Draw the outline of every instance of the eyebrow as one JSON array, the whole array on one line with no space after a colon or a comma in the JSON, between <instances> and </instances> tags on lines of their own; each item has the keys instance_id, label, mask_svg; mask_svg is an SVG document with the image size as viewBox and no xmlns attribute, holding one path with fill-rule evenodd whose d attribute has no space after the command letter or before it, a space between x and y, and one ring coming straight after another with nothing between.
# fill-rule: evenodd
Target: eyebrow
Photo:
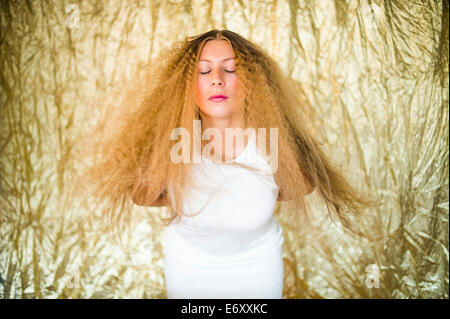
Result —
<instances>
[{"instance_id":1,"label":"eyebrow","mask_svg":"<svg viewBox=\"0 0 450 319\"><path fill-rule=\"evenodd\" d=\"M201 59L203 60L199 60L199 62L205 61L206 62L210 62L212 61L205 59ZM235 59L232 57L230 58L228 58L221 60L224 61Z\"/></svg>"}]
</instances>

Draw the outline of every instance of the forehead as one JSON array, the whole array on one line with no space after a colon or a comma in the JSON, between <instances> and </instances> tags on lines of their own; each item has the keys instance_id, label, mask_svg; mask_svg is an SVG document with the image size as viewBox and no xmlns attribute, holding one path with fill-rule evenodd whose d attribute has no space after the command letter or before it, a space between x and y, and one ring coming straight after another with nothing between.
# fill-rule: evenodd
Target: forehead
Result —
<instances>
[{"instance_id":1,"label":"forehead","mask_svg":"<svg viewBox=\"0 0 450 319\"><path fill-rule=\"evenodd\" d=\"M210 62L227 60L231 61L235 57L233 49L227 40L210 40L205 43L203 47L199 58L199 62L203 62L206 60L210 61Z\"/></svg>"}]
</instances>

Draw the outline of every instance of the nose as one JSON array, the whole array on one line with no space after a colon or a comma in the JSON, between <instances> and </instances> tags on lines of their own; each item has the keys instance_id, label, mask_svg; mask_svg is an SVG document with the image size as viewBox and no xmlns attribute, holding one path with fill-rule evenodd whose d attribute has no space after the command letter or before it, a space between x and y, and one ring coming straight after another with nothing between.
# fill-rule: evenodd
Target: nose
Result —
<instances>
[{"instance_id":1,"label":"nose","mask_svg":"<svg viewBox=\"0 0 450 319\"><path fill-rule=\"evenodd\" d=\"M212 72L212 85L215 86L223 86L224 84L224 82L221 76L220 77L220 72Z\"/></svg>"}]
</instances>

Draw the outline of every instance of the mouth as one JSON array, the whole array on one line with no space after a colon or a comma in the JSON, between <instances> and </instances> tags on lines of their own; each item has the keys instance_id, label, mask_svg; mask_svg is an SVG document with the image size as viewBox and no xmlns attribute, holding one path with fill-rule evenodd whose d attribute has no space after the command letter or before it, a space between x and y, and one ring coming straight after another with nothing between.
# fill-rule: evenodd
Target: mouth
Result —
<instances>
[{"instance_id":1,"label":"mouth","mask_svg":"<svg viewBox=\"0 0 450 319\"><path fill-rule=\"evenodd\" d=\"M224 101L229 98L228 97L224 95L214 95L209 98L210 101L215 102L220 102Z\"/></svg>"}]
</instances>

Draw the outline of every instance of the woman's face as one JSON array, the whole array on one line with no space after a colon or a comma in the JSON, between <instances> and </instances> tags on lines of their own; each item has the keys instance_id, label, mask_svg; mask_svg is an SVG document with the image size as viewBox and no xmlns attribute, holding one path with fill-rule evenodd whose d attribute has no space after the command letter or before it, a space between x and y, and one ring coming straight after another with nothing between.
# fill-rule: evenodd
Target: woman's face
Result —
<instances>
[{"instance_id":1,"label":"woman's face","mask_svg":"<svg viewBox=\"0 0 450 319\"><path fill-rule=\"evenodd\" d=\"M200 109L202 118L207 117L214 119L236 119L240 118L242 105L244 100L240 89L238 83L234 58L235 54L229 42L225 40L209 40L204 45L199 59L198 66L197 82L195 98L196 102ZM219 98L215 99L211 97L218 95L227 97L225 98Z\"/></svg>"}]
</instances>

